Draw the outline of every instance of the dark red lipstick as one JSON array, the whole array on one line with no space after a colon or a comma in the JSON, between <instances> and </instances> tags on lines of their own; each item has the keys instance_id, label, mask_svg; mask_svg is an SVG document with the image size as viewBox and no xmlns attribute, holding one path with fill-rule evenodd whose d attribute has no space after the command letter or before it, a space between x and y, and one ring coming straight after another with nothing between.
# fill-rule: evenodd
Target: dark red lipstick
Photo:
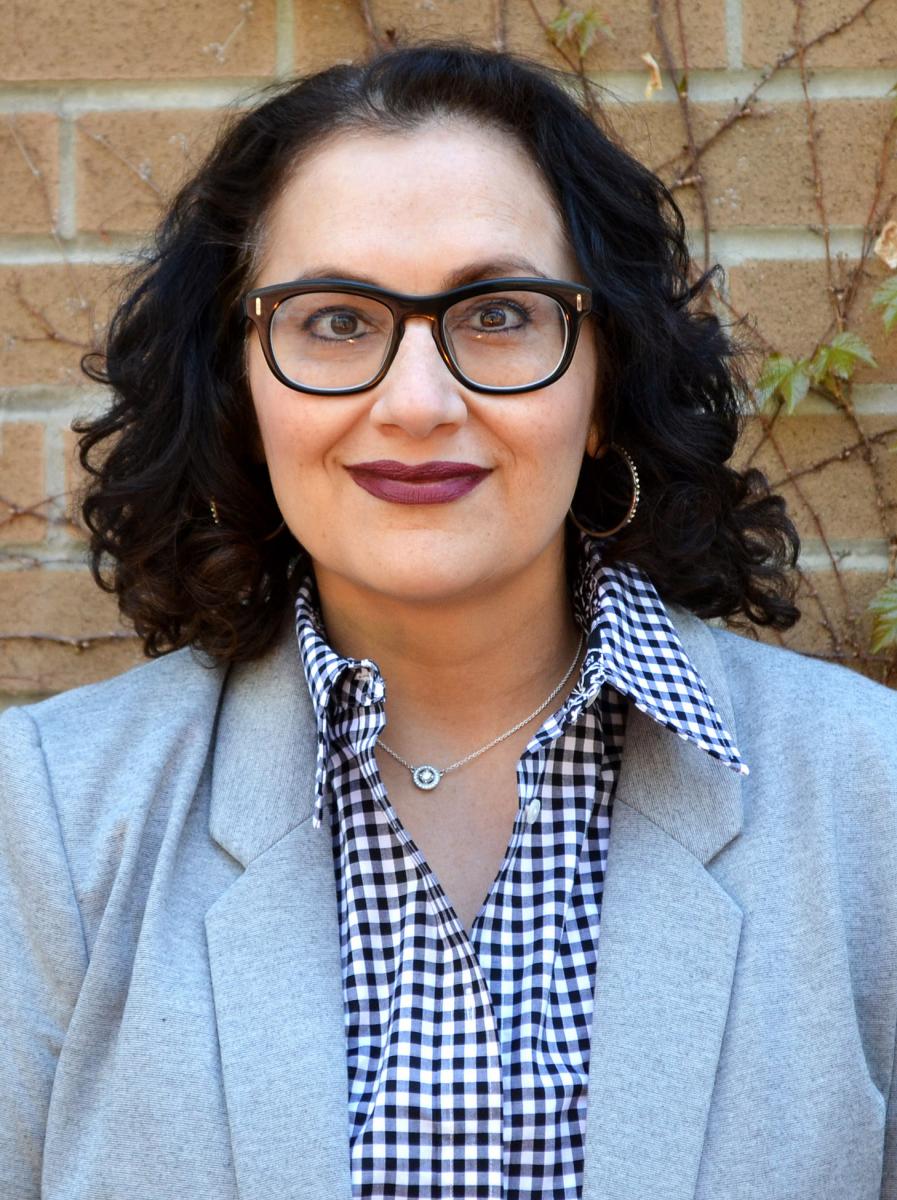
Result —
<instances>
[{"instance_id":1,"label":"dark red lipstick","mask_svg":"<svg viewBox=\"0 0 897 1200\"><path fill-rule=\"evenodd\" d=\"M347 465L347 469L357 484L375 497L394 503L414 505L444 503L458 499L472 491L490 473L490 469L469 463L453 461L433 461L417 464L409 464L391 460L378 460Z\"/></svg>"}]
</instances>

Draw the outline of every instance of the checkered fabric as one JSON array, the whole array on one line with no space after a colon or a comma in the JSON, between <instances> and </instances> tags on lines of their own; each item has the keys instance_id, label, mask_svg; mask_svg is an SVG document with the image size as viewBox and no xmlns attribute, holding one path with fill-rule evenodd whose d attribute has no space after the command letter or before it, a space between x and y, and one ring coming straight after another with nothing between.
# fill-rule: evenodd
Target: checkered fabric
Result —
<instances>
[{"instance_id":1,"label":"checkered fabric","mask_svg":"<svg viewBox=\"0 0 897 1200\"><path fill-rule=\"evenodd\" d=\"M603 884L614 792L623 748L628 698L647 714L737 770L747 770L695 672L651 583L632 566L603 567L594 544L584 541L581 569L573 597L575 617L589 637L577 684L566 701L533 735L519 763L519 809L505 856L469 937L425 859L400 824L384 788L373 752L384 723L385 684L374 662L338 656L326 642L311 576L300 586L296 606L298 641L318 721L316 825L329 807L339 911L349 1080L348 1111L353 1197L490 1200L581 1197L591 1022Z\"/></svg>"}]
</instances>

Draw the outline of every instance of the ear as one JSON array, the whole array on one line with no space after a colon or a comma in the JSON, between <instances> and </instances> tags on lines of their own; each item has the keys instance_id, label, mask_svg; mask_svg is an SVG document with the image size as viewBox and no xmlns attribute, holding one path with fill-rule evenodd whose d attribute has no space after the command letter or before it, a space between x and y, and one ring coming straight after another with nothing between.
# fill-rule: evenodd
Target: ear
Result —
<instances>
[{"instance_id":1,"label":"ear","mask_svg":"<svg viewBox=\"0 0 897 1200\"><path fill-rule=\"evenodd\" d=\"M589 433L587 439L585 449L586 454L591 458L595 458L600 446L600 433L597 425L593 422L590 427Z\"/></svg>"}]
</instances>

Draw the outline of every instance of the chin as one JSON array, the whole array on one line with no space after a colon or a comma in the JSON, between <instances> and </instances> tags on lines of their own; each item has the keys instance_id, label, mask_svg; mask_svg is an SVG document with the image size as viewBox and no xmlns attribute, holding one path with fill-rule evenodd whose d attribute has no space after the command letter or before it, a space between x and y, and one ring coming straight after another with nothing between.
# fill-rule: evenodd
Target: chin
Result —
<instances>
[{"instance_id":1,"label":"chin","mask_svg":"<svg viewBox=\"0 0 897 1200\"><path fill-rule=\"evenodd\" d=\"M446 538L436 539L408 539L397 553L395 545L380 546L373 542L369 543L363 558L353 554L351 561L323 563L325 570L342 577L350 585L395 602L426 605L458 600L475 595L494 586L501 574L500 567L487 544L459 546L446 543Z\"/></svg>"},{"instance_id":2,"label":"chin","mask_svg":"<svg viewBox=\"0 0 897 1200\"><path fill-rule=\"evenodd\" d=\"M483 563L479 570L476 564L469 561L463 565L442 561L419 561L391 568L387 571L380 570L371 574L365 582L369 589L398 602L416 604L424 606L462 600L489 590L495 585L497 577L494 563Z\"/></svg>"}]
</instances>

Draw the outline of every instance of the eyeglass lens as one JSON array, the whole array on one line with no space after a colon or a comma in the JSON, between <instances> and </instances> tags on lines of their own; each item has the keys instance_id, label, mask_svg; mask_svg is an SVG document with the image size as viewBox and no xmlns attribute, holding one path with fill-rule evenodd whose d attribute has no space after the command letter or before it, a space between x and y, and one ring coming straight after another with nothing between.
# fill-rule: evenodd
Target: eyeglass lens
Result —
<instances>
[{"instance_id":1,"label":"eyeglass lens","mask_svg":"<svg viewBox=\"0 0 897 1200\"><path fill-rule=\"evenodd\" d=\"M458 301L444 313L442 328L448 351L461 373L473 383L488 387L524 388L551 376L563 358L568 334L563 308L554 298L537 292L512 290L489 293ZM377 376L389 351L393 329L393 314L384 304L369 297L324 291L297 295L282 301L276 310L271 323L271 349L281 371L289 380L310 388L337 389L360 386Z\"/></svg>"}]
</instances>

